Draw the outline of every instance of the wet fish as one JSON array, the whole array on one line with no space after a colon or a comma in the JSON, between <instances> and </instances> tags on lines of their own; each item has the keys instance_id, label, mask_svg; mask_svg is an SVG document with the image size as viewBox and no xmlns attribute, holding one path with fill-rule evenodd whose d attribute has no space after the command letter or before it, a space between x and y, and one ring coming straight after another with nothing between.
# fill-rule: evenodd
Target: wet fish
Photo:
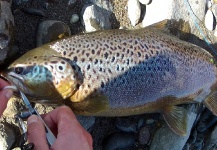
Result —
<instances>
[{"instance_id":1,"label":"wet fish","mask_svg":"<svg viewBox=\"0 0 217 150\"><path fill-rule=\"evenodd\" d=\"M146 28L135 30L109 30L77 35L38 47L28 52L11 64L3 74L10 81L25 93L32 101L50 105L57 105L65 104L71 107L74 112L83 115L110 116L126 116L147 113L152 113L157 112L163 115L167 123L174 132L180 135L185 135L187 131L187 114L184 108L176 105L197 102L202 102L217 116L217 91L217 70L213 56L205 50L195 45L182 41L175 37L167 34L156 28L158 26L152 26Z\"/></svg>"}]
</instances>

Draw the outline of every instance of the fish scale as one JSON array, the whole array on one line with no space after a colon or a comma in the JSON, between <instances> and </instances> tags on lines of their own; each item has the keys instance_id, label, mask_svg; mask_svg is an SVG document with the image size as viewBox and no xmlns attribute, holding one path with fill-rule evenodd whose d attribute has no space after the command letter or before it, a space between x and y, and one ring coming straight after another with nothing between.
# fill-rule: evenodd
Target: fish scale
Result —
<instances>
[{"instance_id":1,"label":"fish scale","mask_svg":"<svg viewBox=\"0 0 217 150\"><path fill-rule=\"evenodd\" d=\"M34 49L28 52L9 66L7 70L4 72L4 76L15 85L26 87L21 89L33 101L50 105L57 104L59 99L60 104L64 103L72 108L75 113L83 115L110 116L126 116L144 113L151 113L158 112L162 114L170 128L179 135L185 135L187 132L187 113L185 109L175 105L197 102L202 102L217 116L217 109L216 92L217 86L217 70L214 57L205 50L197 46L183 41L152 26L146 28L134 30L109 30L77 35L53 42ZM39 69L45 67L47 71L43 73L39 72L35 75L44 79L48 75L50 80L42 80L30 78L33 66L37 66ZM40 91L44 89L49 91L47 95ZM17 69L22 71L17 73ZM43 85L40 89L38 85Z\"/></svg>"}]
</instances>

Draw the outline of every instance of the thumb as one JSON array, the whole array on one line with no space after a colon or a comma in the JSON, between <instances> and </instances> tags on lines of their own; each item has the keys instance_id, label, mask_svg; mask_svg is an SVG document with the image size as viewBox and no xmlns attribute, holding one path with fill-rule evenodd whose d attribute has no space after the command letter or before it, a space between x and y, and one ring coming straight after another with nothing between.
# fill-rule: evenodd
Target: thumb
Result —
<instances>
[{"instance_id":1,"label":"thumb","mask_svg":"<svg viewBox=\"0 0 217 150\"><path fill-rule=\"evenodd\" d=\"M33 115L29 117L27 121L28 127L28 142L30 143L34 143L34 150L49 150L46 138L45 128L43 124L39 118L35 115Z\"/></svg>"}]
</instances>

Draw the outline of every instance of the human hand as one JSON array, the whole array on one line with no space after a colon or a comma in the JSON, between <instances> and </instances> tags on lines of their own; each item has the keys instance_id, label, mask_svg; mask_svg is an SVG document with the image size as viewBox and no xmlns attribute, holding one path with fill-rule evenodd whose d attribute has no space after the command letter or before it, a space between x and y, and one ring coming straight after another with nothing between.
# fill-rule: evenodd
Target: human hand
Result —
<instances>
[{"instance_id":1,"label":"human hand","mask_svg":"<svg viewBox=\"0 0 217 150\"><path fill-rule=\"evenodd\" d=\"M62 149L71 150L92 150L92 138L90 134L82 127L78 121L70 108L66 106L62 106L60 107L55 109L47 114L46 114L42 116L44 121L54 134L57 138L53 145L51 147L52 150L64 150ZM28 142L30 143L34 143L35 147L34 146L34 150L49 150L49 149L46 138L45 132L45 128L43 124L36 115L33 115L28 118L27 124L28 122Z\"/></svg>"},{"instance_id":2,"label":"human hand","mask_svg":"<svg viewBox=\"0 0 217 150\"><path fill-rule=\"evenodd\" d=\"M5 86L9 86L9 83L8 83L2 79L0 77L0 116L2 115L7 106L7 103L9 99L10 99L13 94L13 91L10 89L4 89Z\"/></svg>"}]
</instances>

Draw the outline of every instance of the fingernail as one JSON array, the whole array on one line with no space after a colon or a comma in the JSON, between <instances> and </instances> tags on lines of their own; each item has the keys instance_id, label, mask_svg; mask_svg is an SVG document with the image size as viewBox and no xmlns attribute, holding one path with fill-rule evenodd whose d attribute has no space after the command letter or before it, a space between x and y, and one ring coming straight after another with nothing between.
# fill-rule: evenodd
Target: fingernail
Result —
<instances>
[{"instance_id":1,"label":"fingernail","mask_svg":"<svg viewBox=\"0 0 217 150\"><path fill-rule=\"evenodd\" d=\"M29 125L33 123L37 123L39 120L37 116L35 115L33 115L29 117L27 121L28 126Z\"/></svg>"},{"instance_id":2,"label":"fingernail","mask_svg":"<svg viewBox=\"0 0 217 150\"><path fill-rule=\"evenodd\" d=\"M12 97L13 93L13 91L12 90L8 90L6 93L6 98L9 99Z\"/></svg>"}]
</instances>

